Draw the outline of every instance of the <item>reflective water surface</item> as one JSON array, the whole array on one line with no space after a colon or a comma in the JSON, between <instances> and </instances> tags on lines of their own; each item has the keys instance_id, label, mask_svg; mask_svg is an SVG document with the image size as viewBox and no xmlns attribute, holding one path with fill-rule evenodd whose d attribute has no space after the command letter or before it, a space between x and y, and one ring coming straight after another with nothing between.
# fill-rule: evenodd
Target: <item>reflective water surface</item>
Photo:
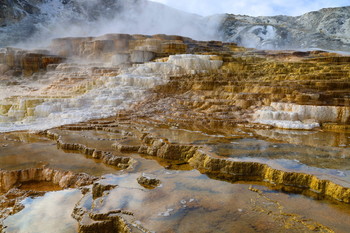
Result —
<instances>
[{"instance_id":1,"label":"reflective water surface","mask_svg":"<svg viewBox=\"0 0 350 233\"><path fill-rule=\"evenodd\" d=\"M98 176L103 174L116 172L115 168L106 165L97 160L90 159L83 155L75 153L70 153L57 149L56 142L43 137L39 137L34 135L22 133L11 133L9 134L0 134L0 169L11 170L23 169L33 167L40 167L44 165L55 169L70 170L76 172L84 172L89 174Z\"/></svg>"},{"instance_id":2,"label":"reflective water surface","mask_svg":"<svg viewBox=\"0 0 350 233\"><path fill-rule=\"evenodd\" d=\"M6 231L15 233L20 232L32 233L41 232L65 232L70 233L77 232L78 224L71 216L75 203L83 196L79 190L72 189L66 190L54 192L49 192L41 197L32 198L30 197L21 202L26 206L23 210L16 214L7 218L4 222L5 226L7 226Z\"/></svg>"},{"instance_id":3,"label":"reflective water surface","mask_svg":"<svg viewBox=\"0 0 350 233\"><path fill-rule=\"evenodd\" d=\"M133 168L123 171L105 165L78 153L71 153L57 149L55 141L39 136L17 133L1 135L0 146L7 144L0 149L0 168L10 170L42 165L74 171L82 171L95 175L103 175L102 184L116 184L116 187L101 197L93 200L91 195L86 195L81 204L94 213L107 213L114 210L127 210L134 214L129 221L133 225L157 232L313 232L348 232L350 228L350 205L328 200L317 200L313 197L276 190L268 184L261 182L240 182L232 183L210 178L184 163L131 153L122 155L131 157L138 162ZM331 132L297 132L284 137L274 135L286 134L286 132L270 134L239 129L229 135L203 133L180 129L167 129L151 128L150 132L173 143L194 144L208 147L220 157L240 161L255 161L268 164L279 169L296 171L315 174L350 185L350 134ZM25 209L5 220L6 232L76 232L78 222L71 217L72 210L83 195L79 190L72 189L63 191L49 192L42 197L26 198L23 202ZM125 134L92 130L80 131L57 131L63 140L113 152L112 143L125 139ZM138 183L137 179L141 174L154 176L161 181L161 185L154 189L146 189ZM337 143L328 138L338 138Z\"/></svg>"}]
</instances>

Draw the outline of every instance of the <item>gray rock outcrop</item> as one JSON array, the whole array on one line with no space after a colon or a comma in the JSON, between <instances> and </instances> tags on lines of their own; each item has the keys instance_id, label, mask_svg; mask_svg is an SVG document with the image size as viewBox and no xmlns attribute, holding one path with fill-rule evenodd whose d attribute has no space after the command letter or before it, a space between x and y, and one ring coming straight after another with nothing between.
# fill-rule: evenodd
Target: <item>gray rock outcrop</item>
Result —
<instances>
[{"instance_id":1,"label":"gray rock outcrop","mask_svg":"<svg viewBox=\"0 0 350 233\"><path fill-rule=\"evenodd\" d=\"M242 46L264 49L301 49L318 48L330 50L350 51L350 6L346 7L332 8L327 8L307 13L303 15L295 17L288 16L254 17L243 15L233 15L227 14L221 25L220 30L221 35L225 41L235 42Z\"/></svg>"},{"instance_id":2,"label":"gray rock outcrop","mask_svg":"<svg viewBox=\"0 0 350 233\"><path fill-rule=\"evenodd\" d=\"M45 46L49 43L51 39L65 37L97 36L108 33L151 34L176 34L204 40L215 39L214 29L216 29L219 21L208 17L208 18L180 11L156 2L144 0L109 0L101 1L91 0L92 1L83 0L14 0L19 4L6 4L5 12L0 20L0 47L10 46L34 47ZM26 42L24 46L19 43Z\"/></svg>"},{"instance_id":3,"label":"gray rock outcrop","mask_svg":"<svg viewBox=\"0 0 350 233\"><path fill-rule=\"evenodd\" d=\"M180 11L161 4L145 0L117 0L95 1L71 0L5 0L0 3L0 47L17 45L17 43L25 42L35 47L44 45L54 38L60 37L95 36L107 33L152 34L175 34L189 37L199 40L221 40L229 42L234 42L241 46L262 49L305 49L316 48L328 50L350 51L350 7L327 8L307 13L297 17L278 15L280 16L266 16L254 17L243 15L237 15L227 14L204 17Z\"/></svg>"},{"instance_id":4,"label":"gray rock outcrop","mask_svg":"<svg viewBox=\"0 0 350 233\"><path fill-rule=\"evenodd\" d=\"M18 22L24 18L25 16L33 14L39 14L40 12L39 8L35 6L35 2L36 4L43 1L40 0L4 0L0 2L0 27L3 27L9 24Z\"/></svg>"}]
</instances>

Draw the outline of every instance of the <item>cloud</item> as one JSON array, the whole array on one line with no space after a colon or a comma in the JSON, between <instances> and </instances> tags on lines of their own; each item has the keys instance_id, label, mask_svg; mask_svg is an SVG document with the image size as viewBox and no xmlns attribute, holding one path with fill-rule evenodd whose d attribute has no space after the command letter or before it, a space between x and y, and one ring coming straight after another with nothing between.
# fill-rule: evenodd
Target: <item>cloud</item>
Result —
<instances>
[{"instance_id":1,"label":"cloud","mask_svg":"<svg viewBox=\"0 0 350 233\"><path fill-rule=\"evenodd\" d=\"M350 5L349 0L320 0L316 1L310 0L295 0L291 1L277 0L266 0L264 1L258 0L193 0L189 1L185 0L151 0L157 2L162 3L181 10L206 16L216 14L223 13L242 14L254 16L288 15L295 16L303 14L312 11L318 10L322 8L343 6Z\"/></svg>"}]
</instances>

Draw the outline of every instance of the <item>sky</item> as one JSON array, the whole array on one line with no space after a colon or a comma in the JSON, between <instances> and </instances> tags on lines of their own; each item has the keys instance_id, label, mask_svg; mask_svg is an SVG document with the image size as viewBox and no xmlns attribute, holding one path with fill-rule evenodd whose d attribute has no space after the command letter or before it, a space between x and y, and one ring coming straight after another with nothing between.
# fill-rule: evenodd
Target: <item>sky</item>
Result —
<instances>
[{"instance_id":1,"label":"sky","mask_svg":"<svg viewBox=\"0 0 350 233\"><path fill-rule=\"evenodd\" d=\"M318 10L322 8L345 6L350 6L350 0L153 0L151 1L162 3L177 9L205 16L222 13L226 13L256 16L267 16L282 15L297 16L312 11Z\"/></svg>"}]
</instances>

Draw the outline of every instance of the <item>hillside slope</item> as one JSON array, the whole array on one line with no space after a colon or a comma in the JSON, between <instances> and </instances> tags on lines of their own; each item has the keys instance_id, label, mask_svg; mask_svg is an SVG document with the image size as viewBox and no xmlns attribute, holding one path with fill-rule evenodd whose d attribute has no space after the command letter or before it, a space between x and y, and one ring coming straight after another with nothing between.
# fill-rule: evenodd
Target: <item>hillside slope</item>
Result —
<instances>
[{"instance_id":1,"label":"hillside slope","mask_svg":"<svg viewBox=\"0 0 350 233\"><path fill-rule=\"evenodd\" d=\"M217 17L204 17L180 11L159 3L143 0L108 0L104 1L68 0L23 0L7 1L1 3L0 30L0 47L8 46L33 47L41 47L48 44L53 38L66 37L96 36L109 33L149 34L173 34L186 36L201 40L217 39L217 29L221 20ZM20 42L25 42L24 46Z\"/></svg>"},{"instance_id":2,"label":"hillside slope","mask_svg":"<svg viewBox=\"0 0 350 233\"><path fill-rule=\"evenodd\" d=\"M236 43L241 46L262 49L303 49L318 48L328 50L350 51L350 7L326 8L295 17L289 16L268 16L254 17L243 15L237 15L227 14L204 17L177 10L162 4L145 0L109 0L105 1L65 0L5 0L0 3L0 47L17 45L22 41L27 43L18 45L22 47L36 47L48 44L51 39L59 37L82 36L96 36L109 33L147 34L171 34L185 36L200 40L220 40Z\"/></svg>"},{"instance_id":3,"label":"hillside slope","mask_svg":"<svg viewBox=\"0 0 350 233\"><path fill-rule=\"evenodd\" d=\"M333 50L350 51L350 7L341 7L339 8L327 8L305 14L297 17L285 16L261 17L256 17L237 15L227 15L222 24L220 30L223 39L227 41L235 42L242 46L266 49L282 49L319 48Z\"/></svg>"}]
</instances>

